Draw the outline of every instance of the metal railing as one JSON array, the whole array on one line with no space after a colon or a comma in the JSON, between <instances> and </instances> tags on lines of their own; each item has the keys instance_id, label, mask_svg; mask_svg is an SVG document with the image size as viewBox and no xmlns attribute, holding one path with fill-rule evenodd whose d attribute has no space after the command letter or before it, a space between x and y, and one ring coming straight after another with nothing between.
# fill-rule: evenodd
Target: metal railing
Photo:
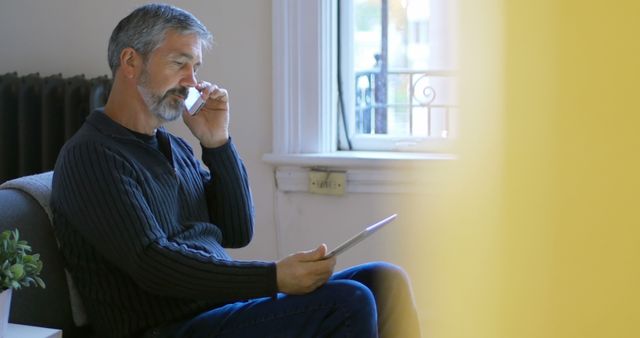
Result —
<instances>
[{"instance_id":1,"label":"metal railing","mask_svg":"<svg viewBox=\"0 0 640 338\"><path fill-rule=\"evenodd\" d=\"M456 97L457 85L454 71L388 70L384 76L380 70L373 70L355 72L355 100L356 134L380 134L399 133L405 136L433 136L437 132L439 137L447 137L450 127L451 111L457 109ZM388 126L394 121L397 126L394 130ZM422 118L416 118L418 112ZM382 92L385 95L375 95Z\"/></svg>"}]
</instances>

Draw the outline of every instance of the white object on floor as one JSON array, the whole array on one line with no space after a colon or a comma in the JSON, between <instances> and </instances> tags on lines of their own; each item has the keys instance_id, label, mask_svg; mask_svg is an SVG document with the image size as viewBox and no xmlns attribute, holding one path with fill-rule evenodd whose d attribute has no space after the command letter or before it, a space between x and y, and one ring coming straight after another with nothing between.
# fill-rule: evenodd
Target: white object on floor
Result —
<instances>
[{"instance_id":1,"label":"white object on floor","mask_svg":"<svg viewBox=\"0 0 640 338\"><path fill-rule=\"evenodd\" d=\"M16 324L9 323L8 326L5 338L63 338L62 330L31 326Z\"/></svg>"}]
</instances>

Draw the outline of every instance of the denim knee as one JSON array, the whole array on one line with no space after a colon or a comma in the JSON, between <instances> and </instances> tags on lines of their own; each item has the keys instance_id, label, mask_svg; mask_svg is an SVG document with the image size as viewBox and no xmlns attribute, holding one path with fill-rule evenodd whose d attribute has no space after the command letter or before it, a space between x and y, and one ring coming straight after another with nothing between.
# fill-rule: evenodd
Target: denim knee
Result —
<instances>
[{"instance_id":1,"label":"denim knee","mask_svg":"<svg viewBox=\"0 0 640 338\"><path fill-rule=\"evenodd\" d=\"M375 314L376 312L376 308L375 299L370 289L361 283L351 280L338 280L334 281L329 281L322 287L329 297L334 298L337 302L346 304L344 306L357 309L361 311L365 311Z\"/></svg>"},{"instance_id":2,"label":"denim knee","mask_svg":"<svg viewBox=\"0 0 640 338\"><path fill-rule=\"evenodd\" d=\"M377 271L380 277L389 281L396 283L405 284L409 284L409 279L406 271L402 268L396 265L390 263L384 262L376 262L372 263Z\"/></svg>"},{"instance_id":3,"label":"denim knee","mask_svg":"<svg viewBox=\"0 0 640 338\"><path fill-rule=\"evenodd\" d=\"M337 280L328 282L321 288L325 295L334 299L339 308L346 316L350 318L349 325L356 329L355 332L362 333L361 337L370 337L377 336L377 311L375 299L370 289L364 285L356 281L350 280Z\"/></svg>"}]
</instances>

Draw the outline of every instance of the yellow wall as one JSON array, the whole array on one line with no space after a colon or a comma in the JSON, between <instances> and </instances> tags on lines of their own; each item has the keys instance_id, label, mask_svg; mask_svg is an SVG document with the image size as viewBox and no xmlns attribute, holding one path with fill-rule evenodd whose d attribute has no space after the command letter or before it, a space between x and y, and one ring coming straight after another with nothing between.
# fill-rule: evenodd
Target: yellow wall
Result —
<instances>
[{"instance_id":1,"label":"yellow wall","mask_svg":"<svg viewBox=\"0 0 640 338\"><path fill-rule=\"evenodd\" d=\"M416 292L429 295L420 307L429 314L425 331L429 337L515 337L519 338L562 337L640 337L640 147L640 1L540 0L461 0L462 101L460 159L440 175L446 194L428 201L414 201L416 220L428 220L420 236L411 236L413 243L429 243L429 255L416 258ZM422 214L422 204L438 205L436 213Z\"/></svg>"}]
</instances>

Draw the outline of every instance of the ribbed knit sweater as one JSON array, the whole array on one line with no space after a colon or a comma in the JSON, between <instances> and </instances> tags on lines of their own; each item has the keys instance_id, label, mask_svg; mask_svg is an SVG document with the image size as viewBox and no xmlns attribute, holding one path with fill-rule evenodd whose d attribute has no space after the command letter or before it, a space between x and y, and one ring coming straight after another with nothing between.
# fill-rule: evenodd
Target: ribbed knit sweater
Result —
<instances>
[{"instance_id":1,"label":"ribbed knit sweater","mask_svg":"<svg viewBox=\"0 0 640 338\"><path fill-rule=\"evenodd\" d=\"M67 266L82 297L90 321L101 338L136 337L149 328L194 316L206 310L228 303L258 297L272 296L277 293L275 263L232 260L223 248L247 246L253 234L253 209L246 171L231 141L216 149L203 148L202 160L209 169L204 169L186 142L159 128L156 133L159 144L170 151L168 156L137 138L127 129L113 121L100 110L89 115L83 126L65 145L60 153L54 171L51 203L54 211L54 226Z\"/></svg>"}]
</instances>

